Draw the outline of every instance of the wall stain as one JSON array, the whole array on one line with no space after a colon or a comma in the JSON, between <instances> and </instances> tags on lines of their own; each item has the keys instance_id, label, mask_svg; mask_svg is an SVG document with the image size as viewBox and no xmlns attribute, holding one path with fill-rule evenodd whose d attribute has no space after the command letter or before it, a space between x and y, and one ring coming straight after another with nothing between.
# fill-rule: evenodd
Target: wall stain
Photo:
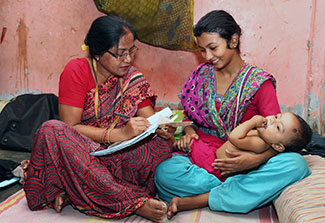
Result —
<instances>
[{"instance_id":1,"label":"wall stain","mask_svg":"<svg viewBox=\"0 0 325 223\"><path fill-rule=\"evenodd\" d=\"M54 74L55 73L50 73L47 78L47 80L53 79L52 78Z\"/></svg>"},{"instance_id":2,"label":"wall stain","mask_svg":"<svg viewBox=\"0 0 325 223\"><path fill-rule=\"evenodd\" d=\"M277 47L274 47L269 53L270 56L275 50L276 52L277 48Z\"/></svg>"},{"instance_id":3,"label":"wall stain","mask_svg":"<svg viewBox=\"0 0 325 223\"><path fill-rule=\"evenodd\" d=\"M18 49L17 68L18 70L17 75L18 75L17 79L16 88L17 89L29 88L28 78L29 70L28 66L27 49L27 44L28 28L25 23L24 18L20 18L19 24L17 25L17 29L16 31L18 35ZM21 86L17 86L19 84Z\"/></svg>"},{"instance_id":4,"label":"wall stain","mask_svg":"<svg viewBox=\"0 0 325 223\"><path fill-rule=\"evenodd\" d=\"M76 33L78 31L73 27L71 25L70 29L72 33Z\"/></svg>"},{"instance_id":5,"label":"wall stain","mask_svg":"<svg viewBox=\"0 0 325 223\"><path fill-rule=\"evenodd\" d=\"M6 33L7 31L7 27L3 27L2 30L0 42L1 45L3 41Z\"/></svg>"},{"instance_id":6,"label":"wall stain","mask_svg":"<svg viewBox=\"0 0 325 223\"><path fill-rule=\"evenodd\" d=\"M318 133L321 135L325 136L325 121L321 118L325 116L325 103L320 101L320 97L316 95L310 94L308 98L309 98L310 102L310 107L306 108L301 104L297 104L292 107L281 104L280 105L281 112L291 112L296 114L300 116L305 119L312 129L313 131ZM306 111L307 108L307 113Z\"/></svg>"},{"instance_id":7,"label":"wall stain","mask_svg":"<svg viewBox=\"0 0 325 223\"><path fill-rule=\"evenodd\" d=\"M41 94L40 90L39 89L31 90L25 89L21 89L23 90L17 91L14 93L9 92L5 91L2 91L2 94L0 96L0 100L10 100L15 97L23 94Z\"/></svg>"}]
</instances>

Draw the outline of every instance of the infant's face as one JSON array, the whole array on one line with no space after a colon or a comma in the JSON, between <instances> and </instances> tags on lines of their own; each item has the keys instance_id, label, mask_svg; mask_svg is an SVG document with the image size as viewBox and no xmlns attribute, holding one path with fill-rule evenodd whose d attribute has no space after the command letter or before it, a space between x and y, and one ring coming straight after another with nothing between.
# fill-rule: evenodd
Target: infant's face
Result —
<instances>
[{"instance_id":1,"label":"infant's face","mask_svg":"<svg viewBox=\"0 0 325 223\"><path fill-rule=\"evenodd\" d=\"M264 141L270 145L275 144L279 144L286 145L291 141L293 137L295 137L297 132L299 128L299 123L297 119L292 113L287 112L285 113L280 113L276 115L272 116L267 116L266 118L267 122L263 128L259 128L257 129L260 135L263 139Z\"/></svg>"}]
</instances>

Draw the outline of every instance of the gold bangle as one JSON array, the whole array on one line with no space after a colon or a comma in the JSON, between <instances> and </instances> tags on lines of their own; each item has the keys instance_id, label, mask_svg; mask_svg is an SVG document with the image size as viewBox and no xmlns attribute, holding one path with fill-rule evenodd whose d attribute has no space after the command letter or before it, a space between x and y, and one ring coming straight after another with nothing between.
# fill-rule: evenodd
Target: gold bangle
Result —
<instances>
[{"instance_id":1,"label":"gold bangle","mask_svg":"<svg viewBox=\"0 0 325 223\"><path fill-rule=\"evenodd\" d=\"M107 144L105 143L105 139L108 129L108 128L106 128L103 133L101 140L102 143Z\"/></svg>"},{"instance_id":2,"label":"gold bangle","mask_svg":"<svg viewBox=\"0 0 325 223\"><path fill-rule=\"evenodd\" d=\"M110 138L110 134L113 129L114 128L112 128L108 129L108 131L106 133L105 139L107 144L111 144Z\"/></svg>"}]
</instances>

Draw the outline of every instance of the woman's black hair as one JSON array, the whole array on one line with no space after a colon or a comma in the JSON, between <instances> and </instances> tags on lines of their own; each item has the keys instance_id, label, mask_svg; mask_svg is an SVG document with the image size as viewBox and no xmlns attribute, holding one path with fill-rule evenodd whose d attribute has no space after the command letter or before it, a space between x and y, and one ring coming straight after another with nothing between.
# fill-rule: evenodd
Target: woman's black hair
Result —
<instances>
[{"instance_id":1,"label":"woman's black hair","mask_svg":"<svg viewBox=\"0 0 325 223\"><path fill-rule=\"evenodd\" d=\"M97 55L101 56L108 50L114 46L117 46L121 38L126 34L128 30L133 34L135 41L136 35L133 26L123 19L117 16L109 15L100 17L93 21L93 22L84 41L84 42L89 48L89 53L92 58Z\"/></svg>"},{"instance_id":2,"label":"woman's black hair","mask_svg":"<svg viewBox=\"0 0 325 223\"><path fill-rule=\"evenodd\" d=\"M195 38L196 37L200 37L204 32L211 33L218 33L222 38L226 39L227 43L227 47L230 48L230 42L232 37L235 33L238 34L238 39L237 50L239 54L240 52L240 43L241 29L234 19L230 14L223 10L215 10L208 13L200 19L196 25L194 26L194 30L193 30Z\"/></svg>"}]
</instances>

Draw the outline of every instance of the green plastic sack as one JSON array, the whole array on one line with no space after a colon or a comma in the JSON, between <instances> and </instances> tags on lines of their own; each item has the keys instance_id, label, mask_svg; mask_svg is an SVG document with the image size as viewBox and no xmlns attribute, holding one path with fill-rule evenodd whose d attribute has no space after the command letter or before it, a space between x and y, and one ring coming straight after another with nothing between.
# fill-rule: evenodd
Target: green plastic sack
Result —
<instances>
[{"instance_id":1,"label":"green plastic sack","mask_svg":"<svg viewBox=\"0 0 325 223\"><path fill-rule=\"evenodd\" d=\"M94 0L95 4L99 11L107 14L116 15L123 18L133 25L136 31L137 35L139 41L155 46L157 46L169 49L184 50L191 50L196 49L193 32L193 8L194 0L134 0Z\"/></svg>"}]
</instances>

